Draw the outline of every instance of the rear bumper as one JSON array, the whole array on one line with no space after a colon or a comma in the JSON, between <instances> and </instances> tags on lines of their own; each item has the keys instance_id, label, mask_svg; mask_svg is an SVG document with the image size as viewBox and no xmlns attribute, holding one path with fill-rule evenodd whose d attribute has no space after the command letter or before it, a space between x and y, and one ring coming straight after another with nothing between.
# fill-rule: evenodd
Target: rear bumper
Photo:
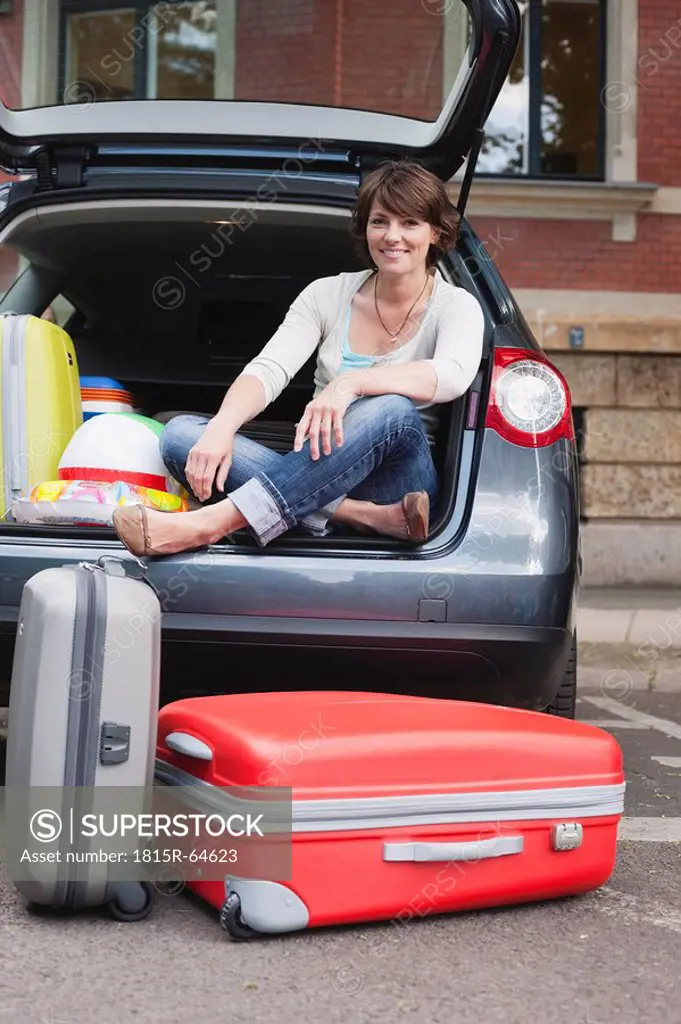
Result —
<instances>
[{"instance_id":1,"label":"rear bumper","mask_svg":"<svg viewBox=\"0 0 681 1024\"><path fill-rule=\"evenodd\" d=\"M165 614L163 623L162 704L181 698L231 692L254 692L305 689L365 690L470 700L534 709L546 707L554 697L565 670L572 638L571 630L546 627L301 619L270 617ZM0 707L8 704L17 616L5 615L0 622Z\"/></svg>"},{"instance_id":2,"label":"rear bumper","mask_svg":"<svg viewBox=\"0 0 681 1024\"><path fill-rule=\"evenodd\" d=\"M393 622L234 616L187 616L170 614L164 617L164 700L185 696L225 692L246 692L295 689L362 689L472 700L533 709L546 707L555 696L564 674L572 641L572 629L528 626Z\"/></svg>"}]
</instances>

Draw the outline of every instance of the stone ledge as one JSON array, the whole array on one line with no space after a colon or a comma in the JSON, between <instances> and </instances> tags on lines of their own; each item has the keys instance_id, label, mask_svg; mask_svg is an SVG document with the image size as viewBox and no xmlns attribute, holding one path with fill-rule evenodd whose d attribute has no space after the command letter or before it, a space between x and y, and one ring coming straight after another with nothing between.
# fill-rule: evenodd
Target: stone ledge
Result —
<instances>
[{"instance_id":1,"label":"stone ledge","mask_svg":"<svg viewBox=\"0 0 681 1024\"><path fill-rule=\"evenodd\" d=\"M549 180L539 180L521 177L516 178L484 177L474 177L466 213L471 222L476 217L520 218L570 220L611 220L613 227L613 241L634 242L637 234L637 214L649 210L659 190L659 186L653 183L637 182L616 183ZM457 201L460 189L460 179L448 183L448 190L453 201Z\"/></svg>"},{"instance_id":2,"label":"stone ledge","mask_svg":"<svg viewBox=\"0 0 681 1024\"><path fill-rule=\"evenodd\" d=\"M681 354L681 317L620 317L604 315L567 315L543 314L541 310L524 311L525 317L537 341L545 351L577 351L570 345L570 333L572 328L579 327L584 329L584 343L578 352L615 352L657 354Z\"/></svg>"},{"instance_id":3,"label":"stone ledge","mask_svg":"<svg viewBox=\"0 0 681 1024\"><path fill-rule=\"evenodd\" d=\"M636 292L604 289L592 290L569 288L537 288L516 286L513 290L517 302L528 318L574 317L580 322L579 318L608 317L617 321L627 318L654 320L681 320L681 293L670 293L643 291Z\"/></svg>"}]
</instances>

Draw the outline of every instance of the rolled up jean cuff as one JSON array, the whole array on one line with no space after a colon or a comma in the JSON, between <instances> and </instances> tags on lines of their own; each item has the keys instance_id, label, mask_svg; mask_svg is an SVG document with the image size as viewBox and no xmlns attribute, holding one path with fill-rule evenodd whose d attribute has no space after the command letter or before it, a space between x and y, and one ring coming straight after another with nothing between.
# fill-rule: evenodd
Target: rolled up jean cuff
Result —
<instances>
[{"instance_id":1,"label":"rolled up jean cuff","mask_svg":"<svg viewBox=\"0 0 681 1024\"><path fill-rule=\"evenodd\" d=\"M260 545L265 546L272 540L297 524L296 520L283 497L266 478L253 477L244 484L230 493L229 497L247 521ZM328 522L344 499L344 495L314 512L308 513L299 523L316 536L325 536L328 532Z\"/></svg>"},{"instance_id":2,"label":"rolled up jean cuff","mask_svg":"<svg viewBox=\"0 0 681 1024\"><path fill-rule=\"evenodd\" d=\"M229 493L229 498L243 515L255 535L257 541L262 547L295 525L295 520L282 499L283 511L261 481L254 476L237 489Z\"/></svg>"},{"instance_id":3,"label":"rolled up jean cuff","mask_svg":"<svg viewBox=\"0 0 681 1024\"><path fill-rule=\"evenodd\" d=\"M300 520L300 525L307 529L311 533L316 536L325 536L330 532L328 523L337 510L341 503L345 500L345 496L341 496L314 512L308 514Z\"/></svg>"}]
</instances>

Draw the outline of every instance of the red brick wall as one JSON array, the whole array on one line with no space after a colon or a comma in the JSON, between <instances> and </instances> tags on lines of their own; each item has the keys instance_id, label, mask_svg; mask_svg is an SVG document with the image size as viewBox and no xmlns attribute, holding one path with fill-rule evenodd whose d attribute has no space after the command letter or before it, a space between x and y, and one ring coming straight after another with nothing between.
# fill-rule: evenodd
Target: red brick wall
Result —
<instances>
[{"instance_id":1,"label":"red brick wall","mask_svg":"<svg viewBox=\"0 0 681 1024\"><path fill-rule=\"evenodd\" d=\"M678 292L681 281L681 216L640 215L638 219L638 237L635 243L613 242L611 221L574 221L530 219L512 220L485 218L471 218L471 222L510 287L659 292Z\"/></svg>"},{"instance_id":2,"label":"red brick wall","mask_svg":"<svg viewBox=\"0 0 681 1024\"><path fill-rule=\"evenodd\" d=\"M375 109L422 118L436 118L442 108L443 94L442 34L443 20L428 10L427 5L413 0L392 0L388 6L383 0L337 0L344 10L342 40L342 101L344 106Z\"/></svg>"},{"instance_id":3,"label":"red brick wall","mask_svg":"<svg viewBox=\"0 0 681 1024\"><path fill-rule=\"evenodd\" d=\"M20 106L21 99L22 43L23 33L23 0L16 0L11 15L0 15L0 98L5 105L12 107ZM0 184L13 178L0 171ZM0 292L4 292L2 285L2 268L0 265Z\"/></svg>"},{"instance_id":4,"label":"red brick wall","mask_svg":"<svg viewBox=\"0 0 681 1024\"><path fill-rule=\"evenodd\" d=\"M292 17L290 4L282 5L280 0L250 0L237 3L235 98L242 100L278 100L284 102L311 102L326 104L333 103L334 61L334 32L336 21L335 0L298 0L295 6L296 14Z\"/></svg>"},{"instance_id":5,"label":"red brick wall","mask_svg":"<svg viewBox=\"0 0 681 1024\"><path fill-rule=\"evenodd\" d=\"M237 4L237 33L235 95L237 99L317 103L386 111L408 115L436 117L442 105L442 19L414 0L392 0L388 8L383 0L299 0L293 5L282 5L280 0L251 0Z\"/></svg>"},{"instance_id":6,"label":"red brick wall","mask_svg":"<svg viewBox=\"0 0 681 1024\"><path fill-rule=\"evenodd\" d=\"M639 0L639 60L637 69L639 122L638 127L639 157L639 179L669 186L681 186L681 6L677 0Z\"/></svg>"},{"instance_id":7,"label":"red brick wall","mask_svg":"<svg viewBox=\"0 0 681 1024\"><path fill-rule=\"evenodd\" d=\"M20 106L21 94L22 47L23 25L23 0L14 0L12 14L0 15L0 98L6 106L15 107Z\"/></svg>"}]
</instances>

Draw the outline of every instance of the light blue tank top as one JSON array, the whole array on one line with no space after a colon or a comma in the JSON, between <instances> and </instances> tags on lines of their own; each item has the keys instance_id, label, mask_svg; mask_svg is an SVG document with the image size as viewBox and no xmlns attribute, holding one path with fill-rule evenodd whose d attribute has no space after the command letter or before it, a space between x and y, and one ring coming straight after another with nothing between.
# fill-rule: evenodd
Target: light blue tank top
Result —
<instances>
[{"instance_id":1,"label":"light blue tank top","mask_svg":"<svg viewBox=\"0 0 681 1024\"><path fill-rule=\"evenodd\" d=\"M370 367L376 362L376 358L369 355L354 353L351 349L349 343L349 328L351 316L351 306L349 306L347 312L342 342L342 359L339 369L339 373L362 369Z\"/></svg>"}]
</instances>

